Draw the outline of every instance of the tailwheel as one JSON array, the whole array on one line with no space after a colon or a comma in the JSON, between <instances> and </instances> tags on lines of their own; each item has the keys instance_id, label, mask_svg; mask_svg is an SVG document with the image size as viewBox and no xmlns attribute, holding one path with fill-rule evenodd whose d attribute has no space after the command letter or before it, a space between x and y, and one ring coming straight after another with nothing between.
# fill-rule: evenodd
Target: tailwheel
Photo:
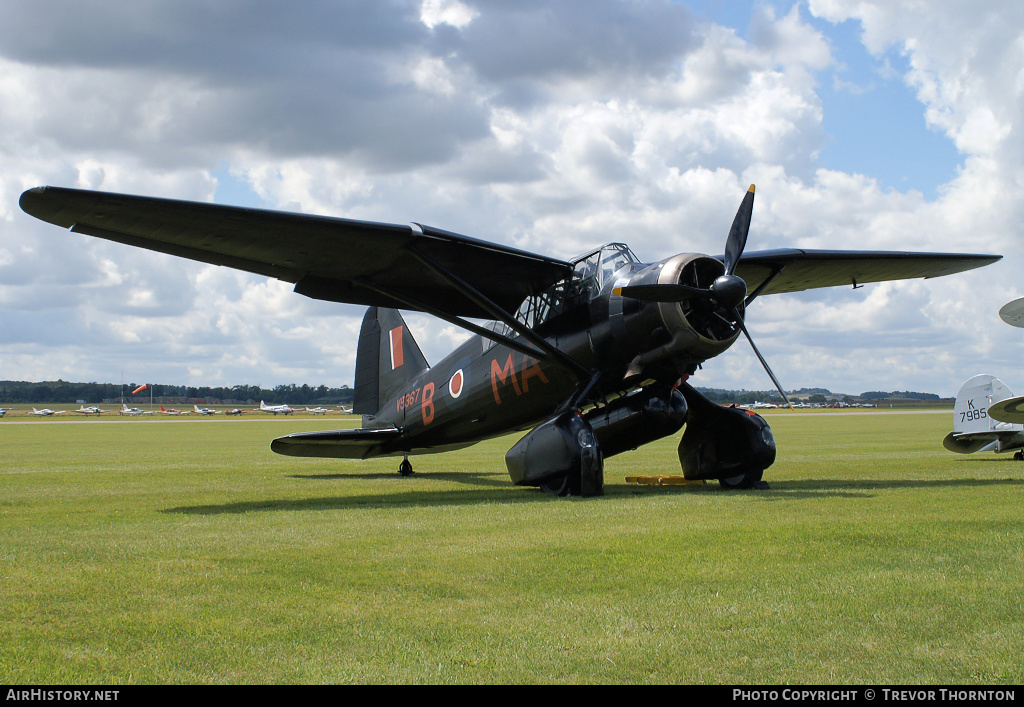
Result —
<instances>
[{"instance_id":1,"label":"tailwheel","mask_svg":"<svg viewBox=\"0 0 1024 707\"><path fill-rule=\"evenodd\" d=\"M398 469L398 473L403 477L409 477L414 473L412 465L407 456L400 465Z\"/></svg>"},{"instance_id":2,"label":"tailwheel","mask_svg":"<svg viewBox=\"0 0 1024 707\"><path fill-rule=\"evenodd\" d=\"M722 488L733 490L756 489L762 490L770 488L768 484L762 480L763 472L763 468L755 471L750 471L726 478L719 478L719 482Z\"/></svg>"},{"instance_id":3,"label":"tailwheel","mask_svg":"<svg viewBox=\"0 0 1024 707\"><path fill-rule=\"evenodd\" d=\"M1013 459L1019 461L1024 461L1024 451L1019 451L1014 454Z\"/></svg>"}]
</instances>

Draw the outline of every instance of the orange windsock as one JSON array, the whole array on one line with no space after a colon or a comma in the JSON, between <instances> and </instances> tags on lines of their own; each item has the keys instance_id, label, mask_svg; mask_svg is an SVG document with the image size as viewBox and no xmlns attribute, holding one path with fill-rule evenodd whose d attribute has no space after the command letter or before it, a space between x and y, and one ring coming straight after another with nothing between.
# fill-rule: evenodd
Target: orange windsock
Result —
<instances>
[{"instance_id":1,"label":"orange windsock","mask_svg":"<svg viewBox=\"0 0 1024 707\"><path fill-rule=\"evenodd\" d=\"M146 389L148 386L148 384L143 384L145 385L140 386L134 390L132 392L133 395L136 394L141 391Z\"/></svg>"}]
</instances>

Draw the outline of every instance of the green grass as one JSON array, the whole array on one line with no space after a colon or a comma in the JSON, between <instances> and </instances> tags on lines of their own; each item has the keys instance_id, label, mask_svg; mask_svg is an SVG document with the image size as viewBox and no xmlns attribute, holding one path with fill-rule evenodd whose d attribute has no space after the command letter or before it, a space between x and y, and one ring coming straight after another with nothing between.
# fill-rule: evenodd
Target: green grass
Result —
<instances>
[{"instance_id":1,"label":"green grass","mask_svg":"<svg viewBox=\"0 0 1024 707\"><path fill-rule=\"evenodd\" d=\"M337 427L333 420L139 420L0 425L0 673L8 683L894 683L1020 683L1024 677L1024 523L1024 465L1004 455L953 456L940 446L952 415L769 415L780 447L779 459L766 474L770 491L724 492L716 486L654 487L625 484L626 475L679 473L673 439L607 460L604 498L560 499L510 485L502 457L515 438L495 440L458 453L415 457L416 476L399 478L396 459L355 462L297 459L271 454L268 441L281 433Z\"/></svg>"}]
</instances>

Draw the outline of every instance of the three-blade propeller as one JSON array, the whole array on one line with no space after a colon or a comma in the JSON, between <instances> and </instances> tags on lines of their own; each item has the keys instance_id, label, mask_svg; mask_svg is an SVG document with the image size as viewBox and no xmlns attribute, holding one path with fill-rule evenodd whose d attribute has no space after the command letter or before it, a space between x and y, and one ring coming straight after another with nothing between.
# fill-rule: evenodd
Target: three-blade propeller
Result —
<instances>
[{"instance_id":1,"label":"three-blade propeller","mask_svg":"<svg viewBox=\"0 0 1024 707\"><path fill-rule=\"evenodd\" d=\"M749 231L753 206L755 188L752 184L746 193L733 221L726 243L724 258L725 273L715 280L709 288L703 288L680 284L661 284L626 286L612 290L615 294L639 300L657 302L682 302L697 298L714 304L731 313L769 376L791 409L792 405L766 361L757 348L744 323L740 307L746 296L746 283L735 272L745 247Z\"/></svg>"},{"instance_id":2,"label":"three-blade propeller","mask_svg":"<svg viewBox=\"0 0 1024 707\"><path fill-rule=\"evenodd\" d=\"M736 214L727 239L724 259L725 273L716 279L709 288L705 288L673 283L661 284L625 286L614 290L615 294L645 301L662 302L681 302L696 298L712 302L730 311L738 308L746 295L746 283L734 273L746 244L753 206L755 187L751 184Z\"/></svg>"}]
</instances>

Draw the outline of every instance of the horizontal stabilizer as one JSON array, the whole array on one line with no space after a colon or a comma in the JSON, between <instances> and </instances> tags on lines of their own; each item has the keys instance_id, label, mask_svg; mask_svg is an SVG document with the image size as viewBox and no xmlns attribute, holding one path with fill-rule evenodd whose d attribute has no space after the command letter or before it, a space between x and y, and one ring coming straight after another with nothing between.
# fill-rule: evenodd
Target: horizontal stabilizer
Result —
<instances>
[{"instance_id":1,"label":"horizontal stabilizer","mask_svg":"<svg viewBox=\"0 0 1024 707\"><path fill-rule=\"evenodd\" d=\"M942 445L949 451L964 454L971 454L982 450L998 441L994 434L986 433L973 433L959 434L951 431L943 440Z\"/></svg>"},{"instance_id":2,"label":"horizontal stabilizer","mask_svg":"<svg viewBox=\"0 0 1024 707\"><path fill-rule=\"evenodd\" d=\"M273 440L271 447L273 452L288 456L363 459L378 456L386 452L383 448L387 443L397 440L402 434L398 428L382 428L380 429L351 429L298 433L287 435Z\"/></svg>"},{"instance_id":3,"label":"horizontal stabilizer","mask_svg":"<svg viewBox=\"0 0 1024 707\"><path fill-rule=\"evenodd\" d=\"M962 433L950 432L943 440L943 446L949 451L964 454L992 451L998 453L1024 448L1024 433L1012 430L1005 431L996 431L969 433Z\"/></svg>"}]
</instances>

